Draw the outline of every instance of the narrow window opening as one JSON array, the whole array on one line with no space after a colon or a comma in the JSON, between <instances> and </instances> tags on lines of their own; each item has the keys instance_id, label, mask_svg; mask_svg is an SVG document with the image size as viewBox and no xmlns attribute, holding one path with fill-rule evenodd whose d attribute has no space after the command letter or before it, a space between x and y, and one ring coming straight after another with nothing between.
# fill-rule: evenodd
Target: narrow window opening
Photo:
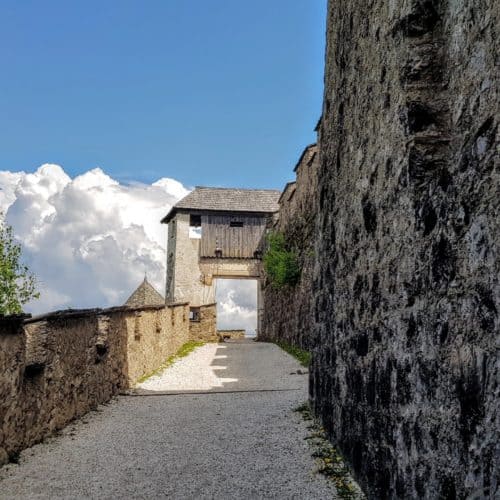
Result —
<instances>
[{"instance_id":1,"label":"narrow window opening","mask_svg":"<svg viewBox=\"0 0 500 500\"><path fill-rule=\"evenodd\" d=\"M215 257L218 258L222 258L223 255L222 250L219 245L219 241L217 237L215 242L216 246L215 251Z\"/></svg>"},{"instance_id":2,"label":"narrow window opening","mask_svg":"<svg viewBox=\"0 0 500 500\"><path fill-rule=\"evenodd\" d=\"M189 318L191 322L199 322L200 320L200 308L198 307L191 307L190 310L189 314Z\"/></svg>"},{"instance_id":3,"label":"narrow window opening","mask_svg":"<svg viewBox=\"0 0 500 500\"><path fill-rule=\"evenodd\" d=\"M230 227L237 228L242 228L244 225L243 221L231 221L230 223Z\"/></svg>"},{"instance_id":4,"label":"narrow window opening","mask_svg":"<svg viewBox=\"0 0 500 500\"><path fill-rule=\"evenodd\" d=\"M201 215L193 214L190 215L190 220L189 235L190 239L201 239L202 234L202 230Z\"/></svg>"},{"instance_id":5,"label":"narrow window opening","mask_svg":"<svg viewBox=\"0 0 500 500\"><path fill-rule=\"evenodd\" d=\"M201 227L201 215L190 214L190 227Z\"/></svg>"}]
</instances>

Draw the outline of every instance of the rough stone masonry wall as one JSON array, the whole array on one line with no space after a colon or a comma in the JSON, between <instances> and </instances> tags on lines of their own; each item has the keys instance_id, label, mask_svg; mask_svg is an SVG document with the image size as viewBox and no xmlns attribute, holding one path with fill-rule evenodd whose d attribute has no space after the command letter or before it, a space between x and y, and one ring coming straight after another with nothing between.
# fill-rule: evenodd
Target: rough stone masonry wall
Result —
<instances>
[{"instance_id":1,"label":"rough stone masonry wall","mask_svg":"<svg viewBox=\"0 0 500 500\"><path fill-rule=\"evenodd\" d=\"M187 304L165 307L148 307L140 309L117 308L108 310L74 311L49 314L42 318L24 323L22 318L0 319L0 464L15 458L21 450L36 443L97 406L108 401L122 390L132 386L138 378L154 370L190 338Z\"/></svg>"},{"instance_id":2,"label":"rough stone masonry wall","mask_svg":"<svg viewBox=\"0 0 500 500\"><path fill-rule=\"evenodd\" d=\"M166 296L168 302L189 302L194 306L199 306L203 304L212 304L215 300L215 283L208 284L201 280L200 259L200 249L201 239L190 237L190 214L179 213L170 222L168 228L168 250Z\"/></svg>"},{"instance_id":3,"label":"rough stone masonry wall","mask_svg":"<svg viewBox=\"0 0 500 500\"><path fill-rule=\"evenodd\" d=\"M189 329L190 333L190 339L195 341L214 342L218 340L217 329L217 305L216 303L210 304L199 307L199 321L190 321Z\"/></svg>"},{"instance_id":4,"label":"rough stone masonry wall","mask_svg":"<svg viewBox=\"0 0 500 500\"><path fill-rule=\"evenodd\" d=\"M218 330L217 333L219 340L223 341L226 339L236 340L240 339L244 339L246 334L246 330Z\"/></svg>"},{"instance_id":5,"label":"rough stone masonry wall","mask_svg":"<svg viewBox=\"0 0 500 500\"><path fill-rule=\"evenodd\" d=\"M500 4L498 0L369 0L365 2L329 1L324 106L320 137L319 210L314 319L320 340L312 356L311 402L334 440L338 443L371 498L496 498L499 493L499 366L498 347L500 299L500 220L498 31Z\"/></svg>"},{"instance_id":6,"label":"rough stone masonry wall","mask_svg":"<svg viewBox=\"0 0 500 500\"><path fill-rule=\"evenodd\" d=\"M189 304L178 304L178 305L163 307L153 306L137 309L126 315L127 345L127 374L129 386L133 386L137 381L153 372L172 355L176 353L190 339Z\"/></svg>"},{"instance_id":7,"label":"rough stone masonry wall","mask_svg":"<svg viewBox=\"0 0 500 500\"><path fill-rule=\"evenodd\" d=\"M296 167L296 182L286 190L281 197L279 214L271 230L283 233L289 247L296 251L301 269L301 276L297 286L280 289L275 288L267 281L263 290L264 298L264 308L262 330L259 334L259 340L270 341L283 341L307 350L311 350L315 343L315 335L311 320L313 313L313 270L315 258L314 249L317 209L316 205L317 181L317 173L319 165L316 145L312 145L305 150Z\"/></svg>"}]
</instances>

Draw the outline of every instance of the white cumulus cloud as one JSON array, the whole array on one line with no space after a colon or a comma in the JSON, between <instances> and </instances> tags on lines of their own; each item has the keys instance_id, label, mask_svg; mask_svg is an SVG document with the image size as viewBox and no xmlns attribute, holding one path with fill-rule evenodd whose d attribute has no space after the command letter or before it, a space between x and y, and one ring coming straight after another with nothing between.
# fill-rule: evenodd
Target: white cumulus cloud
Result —
<instances>
[{"instance_id":1,"label":"white cumulus cloud","mask_svg":"<svg viewBox=\"0 0 500 500\"><path fill-rule=\"evenodd\" d=\"M172 179L162 179L151 185L138 184L122 185L97 168L71 179L59 165L45 164L34 173L14 172L0 172L0 210L6 214L7 222L13 226L16 236L23 245L25 261L38 278L41 298L27 305L27 310L34 313L69 307L104 307L122 304L140 282L147 271L149 280L162 292L165 276L165 261L166 227L160 224L160 220L176 201L189 192L180 183Z\"/></svg>"},{"instance_id":2,"label":"white cumulus cloud","mask_svg":"<svg viewBox=\"0 0 500 500\"><path fill-rule=\"evenodd\" d=\"M163 178L149 185L138 183L124 185L113 179L100 169L96 168L74 178L69 177L59 165L44 164L33 173L0 171L0 212L4 213L9 224L13 226L16 237L23 245L23 258L38 279L41 298L27 305L26 310L34 314L67 308L104 307L122 305L147 273L149 279L159 292L164 293L166 254L166 227L159 222L175 203L189 192L180 182L169 178ZM256 322L256 283L251 281L218 280L219 328L246 328L249 333L255 330Z\"/></svg>"}]
</instances>

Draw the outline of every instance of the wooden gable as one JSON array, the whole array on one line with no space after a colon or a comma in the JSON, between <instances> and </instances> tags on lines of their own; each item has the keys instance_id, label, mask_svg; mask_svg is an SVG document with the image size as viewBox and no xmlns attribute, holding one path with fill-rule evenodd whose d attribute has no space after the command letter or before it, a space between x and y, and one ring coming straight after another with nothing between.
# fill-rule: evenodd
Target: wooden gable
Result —
<instances>
[{"instance_id":1,"label":"wooden gable","mask_svg":"<svg viewBox=\"0 0 500 500\"><path fill-rule=\"evenodd\" d=\"M266 217L261 215L249 214L205 214L201 216L202 222L202 231L200 253L200 258L227 258L250 259L256 258L256 253L265 231L266 225Z\"/></svg>"}]
</instances>

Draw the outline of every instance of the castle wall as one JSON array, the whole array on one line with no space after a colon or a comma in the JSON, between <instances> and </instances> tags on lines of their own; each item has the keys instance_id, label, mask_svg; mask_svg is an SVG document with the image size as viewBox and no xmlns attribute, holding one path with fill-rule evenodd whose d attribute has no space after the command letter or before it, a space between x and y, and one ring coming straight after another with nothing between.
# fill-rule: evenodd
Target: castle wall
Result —
<instances>
[{"instance_id":1,"label":"castle wall","mask_svg":"<svg viewBox=\"0 0 500 500\"><path fill-rule=\"evenodd\" d=\"M371 498L495 498L499 493L499 370L498 346L500 299L500 187L498 155L498 33L500 5L499 0L405 1L331 2L328 8L327 41L324 106L320 137L320 161L313 319L318 337L311 368L311 394L313 406L334 441L338 443Z\"/></svg>"},{"instance_id":2,"label":"castle wall","mask_svg":"<svg viewBox=\"0 0 500 500\"><path fill-rule=\"evenodd\" d=\"M200 320L191 322L191 335L194 340L214 341L218 339L216 328L216 278L251 279L261 280L262 274L262 263L259 259L241 258L200 258L200 239L189 238L190 214L178 213L169 223L167 274L167 302L174 301L188 301L191 307L200 308L201 315ZM259 224L255 224L255 231L251 231L249 237L255 238L257 230L260 236L261 227L259 218ZM259 326L261 315L262 305L259 287ZM245 223L255 222L253 218L238 217ZM228 231L228 238L225 242L229 244L231 231ZM245 228L233 228L243 233ZM209 226L205 220L204 230ZM231 216L226 220L228 227ZM219 218L215 218L215 222L220 222Z\"/></svg>"},{"instance_id":3,"label":"castle wall","mask_svg":"<svg viewBox=\"0 0 500 500\"><path fill-rule=\"evenodd\" d=\"M36 443L85 413L108 401L123 390L133 386L138 379L152 372L191 338L188 317L189 309L187 303L166 307L152 306L138 309L118 308L105 310L67 311L52 313L24 323L22 318L0 318L0 464L14 458L19 451Z\"/></svg>"},{"instance_id":4,"label":"castle wall","mask_svg":"<svg viewBox=\"0 0 500 500\"><path fill-rule=\"evenodd\" d=\"M190 214L178 213L169 224L167 276L167 300L175 302L190 302L192 306L198 306L215 302L215 287L213 283L208 284L202 281L202 275L199 264L200 239L189 238Z\"/></svg>"},{"instance_id":5,"label":"castle wall","mask_svg":"<svg viewBox=\"0 0 500 500\"><path fill-rule=\"evenodd\" d=\"M239 340L244 339L246 334L246 330L240 330L242 329L234 330L228 329L226 330L219 330L218 329L217 334L220 340L224 341L225 339L234 340Z\"/></svg>"},{"instance_id":6,"label":"castle wall","mask_svg":"<svg viewBox=\"0 0 500 500\"><path fill-rule=\"evenodd\" d=\"M175 284L176 240L176 222L174 218L168 223L167 238L167 256L166 279L165 298L167 303L175 302Z\"/></svg>"},{"instance_id":7,"label":"castle wall","mask_svg":"<svg viewBox=\"0 0 500 500\"><path fill-rule=\"evenodd\" d=\"M199 321L190 321L189 329L190 339L196 341L200 341L213 342L218 341L217 328L217 303L201 306L199 309Z\"/></svg>"},{"instance_id":8,"label":"castle wall","mask_svg":"<svg viewBox=\"0 0 500 500\"><path fill-rule=\"evenodd\" d=\"M290 248L296 250L301 269L300 282L295 286L277 290L267 281L263 290L263 299L262 326L258 334L259 340L285 342L310 351L315 346L315 332L313 326L313 271L315 258L314 249L316 222L317 175L319 166L316 146L310 146L304 152L296 168L296 184L290 184L281 197L279 214L270 230L283 233Z\"/></svg>"},{"instance_id":9,"label":"castle wall","mask_svg":"<svg viewBox=\"0 0 500 500\"><path fill-rule=\"evenodd\" d=\"M174 306L141 308L126 315L125 321L127 336L127 347L126 351L127 361L127 370L128 386L133 387L136 381L152 373L167 359L178 351L190 338L189 304L179 304Z\"/></svg>"}]
</instances>

